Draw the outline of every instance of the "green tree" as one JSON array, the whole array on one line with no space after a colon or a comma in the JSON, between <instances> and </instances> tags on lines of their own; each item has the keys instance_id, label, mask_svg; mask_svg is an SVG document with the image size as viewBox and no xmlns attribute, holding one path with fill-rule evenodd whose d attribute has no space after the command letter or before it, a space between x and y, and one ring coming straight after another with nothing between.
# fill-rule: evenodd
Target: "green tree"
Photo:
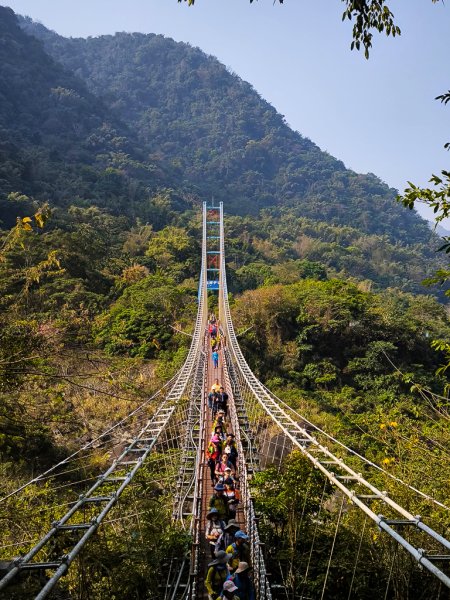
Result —
<instances>
[{"instance_id":1,"label":"green tree","mask_svg":"<svg viewBox=\"0 0 450 600\"><path fill-rule=\"evenodd\" d=\"M112 354L126 354L146 358L154 358L163 350L171 349L175 350L180 342L184 344L184 340L174 340L172 326L177 322L184 321L191 322L194 316L196 307L195 296L191 289L176 286L173 281L161 275L153 275L145 278L127 287L122 295L112 306L109 311L98 318L96 328L98 342L104 346L106 350Z\"/></svg>"}]
</instances>

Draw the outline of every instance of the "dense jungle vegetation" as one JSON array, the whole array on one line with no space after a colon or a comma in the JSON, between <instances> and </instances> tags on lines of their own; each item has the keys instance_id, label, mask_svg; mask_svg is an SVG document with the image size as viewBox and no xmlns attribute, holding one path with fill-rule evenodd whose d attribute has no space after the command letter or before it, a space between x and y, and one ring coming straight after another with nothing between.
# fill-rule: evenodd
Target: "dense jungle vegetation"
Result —
<instances>
[{"instance_id":1,"label":"dense jungle vegetation","mask_svg":"<svg viewBox=\"0 0 450 600\"><path fill-rule=\"evenodd\" d=\"M446 372L435 374L445 357L431 346L431 340L449 340L450 326L441 288L425 288L421 282L443 264L435 252L440 242L418 216L395 203L395 193L374 175L357 175L289 127L284 120L252 87L202 51L157 35L125 34L88 39L66 39L0 6L0 498L95 438L152 395L182 365L189 339L172 328L189 332L195 316L200 255L200 204L205 198L225 201L228 264L233 314L245 355L260 378L295 409L397 477L449 504L449 413ZM60 598L159 598L158 583L168 556L185 553L187 537L170 522L171 502L163 478L144 470L128 497L60 586ZM280 548L281 560L290 566L286 583L293 594L302 590L301 574L309 542L321 489L306 465L294 454L284 465L281 476L269 469L255 477L255 496L272 568L280 575L272 548ZM0 504L2 560L22 554L112 458L111 445L120 445L137 423L133 421L93 447L86 460L75 460L66 474L32 487ZM368 527L362 548L368 569L355 575L359 598L379 599L378 573L388 574L388 542ZM359 543L348 526L339 540L340 561L331 574L336 599L346 598L353 567L349 555ZM391 598L428 598L429 579L420 578L403 555L393 565L402 576ZM421 512L442 532L448 531L449 523L424 500ZM407 505L414 501L404 488L374 475ZM370 545L386 545L386 561L376 566ZM34 583L31 578L25 590L15 589L10 598L29 598ZM326 523L320 534L323 549L330 545L333 533ZM306 480L313 491L299 520ZM324 566L316 560L318 590Z\"/></svg>"}]
</instances>

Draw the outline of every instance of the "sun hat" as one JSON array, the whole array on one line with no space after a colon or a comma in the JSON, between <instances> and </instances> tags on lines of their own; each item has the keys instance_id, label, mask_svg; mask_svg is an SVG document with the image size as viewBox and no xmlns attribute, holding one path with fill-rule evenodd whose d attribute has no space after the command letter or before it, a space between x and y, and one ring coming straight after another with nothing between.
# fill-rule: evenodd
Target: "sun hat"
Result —
<instances>
[{"instance_id":1,"label":"sun hat","mask_svg":"<svg viewBox=\"0 0 450 600\"><path fill-rule=\"evenodd\" d=\"M221 483L219 483L215 485L214 490L219 491L224 491L225 489L223 484Z\"/></svg>"},{"instance_id":2,"label":"sun hat","mask_svg":"<svg viewBox=\"0 0 450 600\"><path fill-rule=\"evenodd\" d=\"M251 569L252 567L246 562L239 562L238 568L236 569L235 573L241 573Z\"/></svg>"},{"instance_id":3,"label":"sun hat","mask_svg":"<svg viewBox=\"0 0 450 600\"><path fill-rule=\"evenodd\" d=\"M240 530L235 533L235 538L238 539L242 539L247 540L249 536L242 531Z\"/></svg>"},{"instance_id":4,"label":"sun hat","mask_svg":"<svg viewBox=\"0 0 450 600\"><path fill-rule=\"evenodd\" d=\"M240 528L240 526L235 519L230 519L228 522L228 523L224 529L225 531L230 529L232 528L236 528L234 529L239 530Z\"/></svg>"},{"instance_id":5,"label":"sun hat","mask_svg":"<svg viewBox=\"0 0 450 600\"><path fill-rule=\"evenodd\" d=\"M230 473L232 469L230 467L226 467L225 470L226 471L230 471Z\"/></svg>"},{"instance_id":6,"label":"sun hat","mask_svg":"<svg viewBox=\"0 0 450 600\"><path fill-rule=\"evenodd\" d=\"M232 580L226 580L223 585L223 589L224 591L233 592L237 590L238 590L238 588L234 583Z\"/></svg>"},{"instance_id":7,"label":"sun hat","mask_svg":"<svg viewBox=\"0 0 450 600\"><path fill-rule=\"evenodd\" d=\"M207 565L209 566L213 566L219 564L224 564L228 562L228 561L232 556L232 554L228 554L223 550L221 550L216 553L216 559Z\"/></svg>"},{"instance_id":8,"label":"sun hat","mask_svg":"<svg viewBox=\"0 0 450 600\"><path fill-rule=\"evenodd\" d=\"M211 508L209 512L206 515L206 519L211 519L214 514L219 514L218 510L215 508Z\"/></svg>"}]
</instances>

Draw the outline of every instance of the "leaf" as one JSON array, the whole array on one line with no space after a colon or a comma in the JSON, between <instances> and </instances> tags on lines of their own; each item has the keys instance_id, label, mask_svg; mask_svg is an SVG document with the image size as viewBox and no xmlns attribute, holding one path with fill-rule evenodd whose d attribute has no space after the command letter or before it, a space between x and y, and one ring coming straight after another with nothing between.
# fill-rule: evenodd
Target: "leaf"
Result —
<instances>
[{"instance_id":1,"label":"leaf","mask_svg":"<svg viewBox=\"0 0 450 600\"><path fill-rule=\"evenodd\" d=\"M36 213L34 216L36 223L37 224L39 228L43 228L45 223L44 217L43 217L42 213Z\"/></svg>"}]
</instances>

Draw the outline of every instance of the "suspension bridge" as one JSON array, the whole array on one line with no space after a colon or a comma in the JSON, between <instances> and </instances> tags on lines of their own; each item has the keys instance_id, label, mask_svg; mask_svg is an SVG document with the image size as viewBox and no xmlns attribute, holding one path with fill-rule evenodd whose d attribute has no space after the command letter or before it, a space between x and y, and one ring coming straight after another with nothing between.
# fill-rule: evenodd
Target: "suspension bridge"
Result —
<instances>
[{"instance_id":1,"label":"suspension bridge","mask_svg":"<svg viewBox=\"0 0 450 600\"><path fill-rule=\"evenodd\" d=\"M111 463L76 500L68 503L66 514L48 524L48 530L26 553L3 563L0 597L6 599L25 574L37 573L40 588L34 597L38 600L51 596L60 580L103 524L110 522L110 513L119 503L129 501L128 491L143 465L149 468L164 461L174 483L173 517L189 534L191 550L189 555L169 560L160 598L173 600L206 598L204 582L208 560L205 538L205 517L211 492L205 453L211 433L207 396L215 376L221 380L229 395L229 422L237 440L240 501L237 517L240 527L248 533L253 568L252 575L258 599L290 598L282 568L266 568L266 553L259 531L260 521L255 512L251 483L254 474L270 465L281 465L284 458L294 451L300 452L323 481L323 492L315 512L311 547L302 559L305 565L301 598L334 598L329 578L335 558L335 543L345 519L349 524L354 514L356 543L350 567L351 576L345 594L348 599L365 597L363 593L354 588L355 575L366 568L360 554L364 533L371 527L388 541L378 559L388 564L384 599L394 597L391 592L395 585L395 564L400 552L430 583L430 598L447 599L450 586L450 542L445 532L436 530L425 520L410 511L416 497L418 506L431 506L433 511L444 512L449 510L447 506L397 478L321 429L276 396L256 378L241 352L231 317L226 280L223 206L216 207L203 204L202 261L198 295L198 311L189 352L181 370L165 386L121 421L71 455L0 500L6 502L30 486L38 486L112 439L115 432L125 432L113 446ZM208 333L208 293L217 290L221 339L219 370L213 368ZM316 548L324 513L333 521L332 543L327 548L324 571L318 576L313 564L317 553ZM408 506L379 487L380 476L391 482L391 489L407 489ZM305 506L309 497L306 482L303 497ZM319 581L311 588L307 584L314 576Z\"/></svg>"}]
</instances>

